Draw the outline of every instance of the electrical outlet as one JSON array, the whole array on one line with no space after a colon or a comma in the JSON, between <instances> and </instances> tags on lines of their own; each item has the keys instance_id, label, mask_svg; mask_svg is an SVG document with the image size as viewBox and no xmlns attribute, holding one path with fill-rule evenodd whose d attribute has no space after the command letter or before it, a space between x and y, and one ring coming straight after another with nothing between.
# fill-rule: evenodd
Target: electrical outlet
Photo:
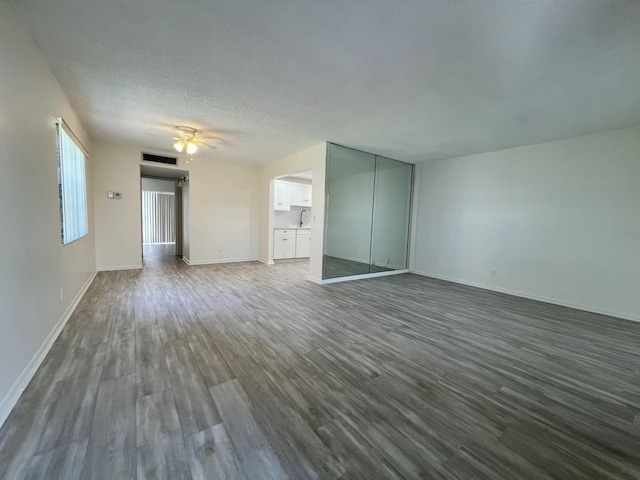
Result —
<instances>
[{"instance_id":1,"label":"electrical outlet","mask_svg":"<svg viewBox=\"0 0 640 480\"><path fill-rule=\"evenodd\" d=\"M497 272L494 268L490 273L491 277L496 277Z\"/></svg>"}]
</instances>

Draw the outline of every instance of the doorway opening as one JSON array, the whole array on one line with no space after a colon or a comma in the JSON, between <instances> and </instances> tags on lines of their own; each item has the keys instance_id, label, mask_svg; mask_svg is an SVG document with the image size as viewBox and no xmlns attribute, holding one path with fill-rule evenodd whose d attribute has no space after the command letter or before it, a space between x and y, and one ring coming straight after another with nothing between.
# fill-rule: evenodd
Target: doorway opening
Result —
<instances>
[{"instance_id":1,"label":"doorway opening","mask_svg":"<svg viewBox=\"0 0 640 480\"><path fill-rule=\"evenodd\" d=\"M181 170L141 165L141 224L142 262L144 267L162 266L168 263L174 263L182 259L185 247L184 242L184 188L189 173Z\"/></svg>"},{"instance_id":2,"label":"doorway opening","mask_svg":"<svg viewBox=\"0 0 640 480\"><path fill-rule=\"evenodd\" d=\"M311 223L313 218L312 209L312 170L308 170L274 178L274 202L272 206L273 220L273 247L272 256L274 263L289 262L298 262L308 273L311 248Z\"/></svg>"}]
</instances>

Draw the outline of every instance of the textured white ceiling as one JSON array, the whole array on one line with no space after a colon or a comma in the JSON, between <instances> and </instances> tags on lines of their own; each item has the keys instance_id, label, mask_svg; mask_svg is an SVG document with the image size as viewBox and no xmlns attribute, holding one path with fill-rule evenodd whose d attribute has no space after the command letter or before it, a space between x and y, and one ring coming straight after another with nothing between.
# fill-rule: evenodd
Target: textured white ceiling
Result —
<instances>
[{"instance_id":1,"label":"textured white ceiling","mask_svg":"<svg viewBox=\"0 0 640 480\"><path fill-rule=\"evenodd\" d=\"M225 140L225 144L207 155L245 163L264 163L327 140L409 162L416 162L494 150L632 126L640 124L640 2L617 0L454 1L450 0L364 1L324 0L229 0L225 2L205 0L14 0L65 91L94 138L136 144L141 148L170 151L174 125L190 125Z\"/></svg>"}]
</instances>

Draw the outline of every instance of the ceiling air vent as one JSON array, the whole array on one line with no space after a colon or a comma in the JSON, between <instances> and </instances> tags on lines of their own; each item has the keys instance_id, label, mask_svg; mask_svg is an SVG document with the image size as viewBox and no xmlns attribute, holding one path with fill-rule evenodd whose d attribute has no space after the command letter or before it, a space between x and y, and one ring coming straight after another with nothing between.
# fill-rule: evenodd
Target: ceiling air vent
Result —
<instances>
[{"instance_id":1,"label":"ceiling air vent","mask_svg":"<svg viewBox=\"0 0 640 480\"><path fill-rule=\"evenodd\" d=\"M143 161L146 161L160 163L173 165L177 165L177 157L169 157L152 154L144 153L143 151L142 156Z\"/></svg>"}]
</instances>

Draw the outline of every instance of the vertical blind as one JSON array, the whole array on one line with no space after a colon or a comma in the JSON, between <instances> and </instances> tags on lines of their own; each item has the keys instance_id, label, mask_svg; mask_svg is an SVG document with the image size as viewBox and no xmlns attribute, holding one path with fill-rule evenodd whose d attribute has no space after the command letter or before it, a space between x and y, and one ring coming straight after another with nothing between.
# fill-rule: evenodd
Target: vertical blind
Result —
<instances>
[{"instance_id":1,"label":"vertical blind","mask_svg":"<svg viewBox=\"0 0 640 480\"><path fill-rule=\"evenodd\" d=\"M175 243L175 195L171 193L167 193L147 191L142 191L142 198L143 234L143 243Z\"/></svg>"},{"instance_id":2,"label":"vertical blind","mask_svg":"<svg viewBox=\"0 0 640 480\"><path fill-rule=\"evenodd\" d=\"M67 244L83 236L88 233L86 186L85 167L85 157L84 153L65 130L63 121L59 121L57 125L58 135L58 172L61 224L61 230L62 244Z\"/></svg>"}]
</instances>

